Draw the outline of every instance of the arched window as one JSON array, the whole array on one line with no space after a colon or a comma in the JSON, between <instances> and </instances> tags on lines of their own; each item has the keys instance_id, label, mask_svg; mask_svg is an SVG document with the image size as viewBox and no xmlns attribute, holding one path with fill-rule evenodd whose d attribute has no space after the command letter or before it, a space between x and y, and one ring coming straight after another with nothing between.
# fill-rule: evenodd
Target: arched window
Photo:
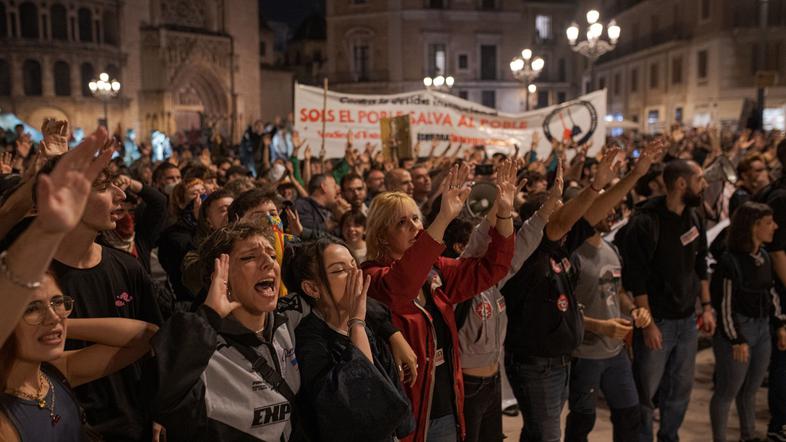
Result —
<instances>
[{"instance_id":1,"label":"arched window","mask_svg":"<svg viewBox=\"0 0 786 442\"><path fill-rule=\"evenodd\" d=\"M51 6L50 16L52 31L52 38L56 40L60 40L64 41L68 40L68 35L67 12L65 7L61 4L55 4Z\"/></svg>"},{"instance_id":2,"label":"arched window","mask_svg":"<svg viewBox=\"0 0 786 442\"><path fill-rule=\"evenodd\" d=\"M119 68L115 65L114 64L110 64L106 66L106 68L105 72L109 75L110 79L115 79L120 80L120 72Z\"/></svg>"},{"instance_id":3,"label":"arched window","mask_svg":"<svg viewBox=\"0 0 786 442\"><path fill-rule=\"evenodd\" d=\"M78 11L79 40L82 42L92 42L93 40L92 15L91 11L86 8L80 8Z\"/></svg>"},{"instance_id":4,"label":"arched window","mask_svg":"<svg viewBox=\"0 0 786 442\"><path fill-rule=\"evenodd\" d=\"M70 96L71 94L70 67L68 63L61 61L57 61L54 66L54 83L55 95L60 96Z\"/></svg>"},{"instance_id":5,"label":"arched window","mask_svg":"<svg viewBox=\"0 0 786 442\"><path fill-rule=\"evenodd\" d=\"M11 96L11 79L10 64L6 60L0 59L0 96Z\"/></svg>"},{"instance_id":6,"label":"arched window","mask_svg":"<svg viewBox=\"0 0 786 442\"><path fill-rule=\"evenodd\" d=\"M102 15L104 43L110 45L117 46L119 42L118 36L119 34L118 24L116 14L116 12L107 10Z\"/></svg>"},{"instance_id":7,"label":"arched window","mask_svg":"<svg viewBox=\"0 0 786 442\"><path fill-rule=\"evenodd\" d=\"M21 29L21 34L22 38L37 39L39 38L39 19L37 7L34 3L28 2L20 4L19 9Z\"/></svg>"},{"instance_id":8,"label":"arched window","mask_svg":"<svg viewBox=\"0 0 786 442\"><path fill-rule=\"evenodd\" d=\"M92 95L88 85L89 85L89 82L95 79L95 72L92 64L88 63L83 63L80 68L80 75L82 95L86 97L90 97Z\"/></svg>"},{"instance_id":9,"label":"arched window","mask_svg":"<svg viewBox=\"0 0 786 442\"><path fill-rule=\"evenodd\" d=\"M6 37L8 36L7 31L7 25L6 10L4 2L0 2L0 38Z\"/></svg>"},{"instance_id":10,"label":"arched window","mask_svg":"<svg viewBox=\"0 0 786 442\"><path fill-rule=\"evenodd\" d=\"M23 84L24 94L27 96L42 96L42 79L41 66L39 62L35 60L26 60L23 64Z\"/></svg>"}]
</instances>

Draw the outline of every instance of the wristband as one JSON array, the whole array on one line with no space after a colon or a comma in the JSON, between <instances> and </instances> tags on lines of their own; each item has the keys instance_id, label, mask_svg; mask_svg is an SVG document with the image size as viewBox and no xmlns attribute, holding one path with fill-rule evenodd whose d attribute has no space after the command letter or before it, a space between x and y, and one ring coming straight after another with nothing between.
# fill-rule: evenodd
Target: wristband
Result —
<instances>
[{"instance_id":1,"label":"wristband","mask_svg":"<svg viewBox=\"0 0 786 442\"><path fill-rule=\"evenodd\" d=\"M590 189L596 193L600 193L603 189L595 189L594 182L590 184Z\"/></svg>"},{"instance_id":2,"label":"wristband","mask_svg":"<svg viewBox=\"0 0 786 442\"><path fill-rule=\"evenodd\" d=\"M710 306L711 304L711 302L709 301L702 301L701 304L702 307Z\"/></svg>"},{"instance_id":3,"label":"wristband","mask_svg":"<svg viewBox=\"0 0 786 442\"><path fill-rule=\"evenodd\" d=\"M347 328L350 329L355 325L359 324L363 326L365 329L366 325L366 322L362 319L356 318L354 318L347 321Z\"/></svg>"},{"instance_id":4,"label":"wristband","mask_svg":"<svg viewBox=\"0 0 786 442\"><path fill-rule=\"evenodd\" d=\"M499 219L503 220L512 219L513 215L511 213L509 216L505 217L501 217L498 215L496 215L496 218Z\"/></svg>"},{"instance_id":5,"label":"wristband","mask_svg":"<svg viewBox=\"0 0 786 442\"><path fill-rule=\"evenodd\" d=\"M41 281L25 281L17 275L8 267L7 262L7 250L0 253L0 271L10 282L19 287L26 289L33 290L38 289L41 285Z\"/></svg>"}]
</instances>

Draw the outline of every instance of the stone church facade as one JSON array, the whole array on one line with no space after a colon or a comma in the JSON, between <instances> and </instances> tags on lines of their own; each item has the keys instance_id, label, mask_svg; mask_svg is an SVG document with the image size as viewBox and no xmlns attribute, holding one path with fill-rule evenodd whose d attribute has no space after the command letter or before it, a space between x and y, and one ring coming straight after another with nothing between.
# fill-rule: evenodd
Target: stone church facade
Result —
<instances>
[{"instance_id":1,"label":"stone church facade","mask_svg":"<svg viewBox=\"0 0 786 442\"><path fill-rule=\"evenodd\" d=\"M73 126L91 130L103 116L103 103L92 96L86 84L103 71L122 82L121 94L108 103L108 120L112 132L136 129L141 140L147 139L153 129L161 130L171 136L205 126L217 129L225 136L237 141L245 126L260 116L259 32L257 2L253 0L89 0L20 1L0 0L0 111L14 113L33 126L39 126L44 117L51 116L68 119Z\"/></svg>"}]
</instances>

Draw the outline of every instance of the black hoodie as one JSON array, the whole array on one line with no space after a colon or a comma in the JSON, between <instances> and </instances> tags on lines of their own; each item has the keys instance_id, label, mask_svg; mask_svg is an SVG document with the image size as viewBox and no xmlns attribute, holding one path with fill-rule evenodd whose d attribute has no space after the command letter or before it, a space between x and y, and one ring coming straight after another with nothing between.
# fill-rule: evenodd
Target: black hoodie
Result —
<instances>
[{"instance_id":1,"label":"black hoodie","mask_svg":"<svg viewBox=\"0 0 786 442\"><path fill-rule=\"evenodd\" d=\"M700 290L700 280L707 280L707 257L708 249L705 227L693 208L686 208L680 216L666 208L666 197L662 196L646 201L629 221L630 226L622 239L623 262L622 275L624 288L636 296L648 294L650 307L654 317L660 319L684 319L695 313L695 302Z\"/></svg>"}]
</instances>

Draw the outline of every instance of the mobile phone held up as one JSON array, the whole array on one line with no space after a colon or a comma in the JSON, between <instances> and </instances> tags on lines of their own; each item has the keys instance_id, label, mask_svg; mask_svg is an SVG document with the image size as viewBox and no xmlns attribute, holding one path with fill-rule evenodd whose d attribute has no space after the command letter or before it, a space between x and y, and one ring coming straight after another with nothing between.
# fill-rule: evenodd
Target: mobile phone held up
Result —
<instances>
[{"instance_id":1,"label":"mobile phone held up","mask_svg":"<svg viewBox=\"0 0 786 442\"><path fill-rule=\"evenodd\" d=\"M494 168L492 164L481 164L475 166L474 174L477 175L486 175L484 176L492 175L494 172Z\"/></svg>"}]
</instances>

